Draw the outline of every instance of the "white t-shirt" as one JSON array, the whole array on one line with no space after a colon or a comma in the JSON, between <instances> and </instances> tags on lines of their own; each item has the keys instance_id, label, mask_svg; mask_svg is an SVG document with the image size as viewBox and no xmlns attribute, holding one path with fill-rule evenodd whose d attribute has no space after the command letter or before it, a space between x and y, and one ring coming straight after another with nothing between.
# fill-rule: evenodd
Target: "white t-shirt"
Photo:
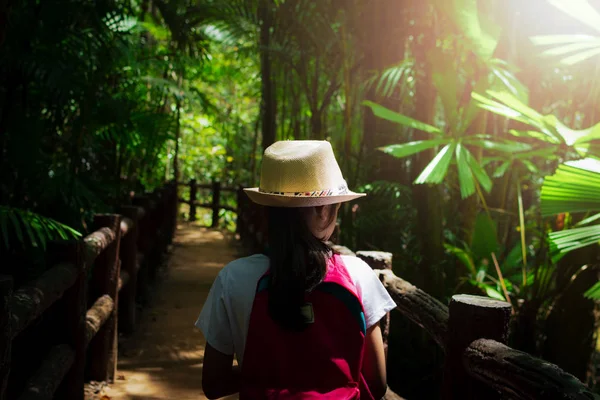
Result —
<instances>
[{"instance_id":1,"label":"white t-shirt","mask_svg":"<svg viewBox=\"0 0 600 400\"><path fill-rule=\"evenodd\" d=\"M257 282L267 270L269 266L269 258L261 253L236 260L223 267L212 286L205 304L195 324L203 333L208 343L217 350L225 354L235 354L236 358L241 366ZM342 259L357 290L357 294L361 300L363 305L367 329L379 321L388 312L397 306L367 263L356 257L342 255Z\"/></svg>"}]
</instances>

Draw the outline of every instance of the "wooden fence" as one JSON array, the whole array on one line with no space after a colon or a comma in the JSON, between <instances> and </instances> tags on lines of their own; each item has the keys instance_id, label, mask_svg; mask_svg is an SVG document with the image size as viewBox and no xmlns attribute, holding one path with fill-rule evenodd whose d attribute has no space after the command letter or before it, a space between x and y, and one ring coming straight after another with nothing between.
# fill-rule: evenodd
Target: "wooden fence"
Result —
<instances>
[{"instance_id":1,"label":"wooden fence","mask_svg":"<svg viewBox=\"0 0 600 400\"><path fill-rule=\"evenodd\" d=\"M371 251L359 251L355 253L343 246L333 245L334 249L341 254L356 255L377 271L383 284L397 304L396 310L428 332L445 352L444 378L441 397L446 400L487 400L502 399L533 400L600 399L575 377L563 371L558 366L506 346L512 307L507 303L480 296L464 295L455 295L448 306L394 274L392 270L392 257L390 253ZM262 252L267 242L266 216L264 208L250 202L247 196L238 196L238 232L242 241L254 252ZM389 332L389 315L381 321L386 351ZM388 391L386 399L400 399L398 395Z\"/></svg>"},{"instance_id":2,"label":"wooden fence","mask_svg":"<svg viewBox=\"0 0 600 400\"><path fill-rule=\"evenodd\" d=\"M109 381L114 379L117 359L117 331L131 333L136 325L136 298L143 300L156 273L160 258L171 241L176 225L177 189L175 184L171 183L147 196L135 197L130 205L122 206L116 214L95 215L94 231L82 240L52 245L48 249L48 259L53 266L34 281L14 289L12 277L0 276L0 399L39 400L61 399L72 400L84 398L84 380ZM25 356L29 347L36 348L36 342L49 342L49 346L41 350L45 354L40 364Z\"/></svg>"},{"instance_id":3,"label":"wooden fence","mask_svg":"<svg viewBox=\"0 0 600 400\"><path fill-rule=\"evenodd\" d=\"M237 212L237 208L226 205L221 203L221 192L239 192L241 188L233 187L228 187L222 186L221 182L214 181L210 184L198 184L194 178L187 183L181 182L177 185L184 186L189 186L189 199L180 198L178 202L184 203L189 205L189 221L196 221L197 207L212 209L212 222L211 227L216 228L219 224L219 218L220 210L223 209L228 211ZM197 201L198 189L211 190L211 203L202 203Z\"/></svg>"}]
</instances>

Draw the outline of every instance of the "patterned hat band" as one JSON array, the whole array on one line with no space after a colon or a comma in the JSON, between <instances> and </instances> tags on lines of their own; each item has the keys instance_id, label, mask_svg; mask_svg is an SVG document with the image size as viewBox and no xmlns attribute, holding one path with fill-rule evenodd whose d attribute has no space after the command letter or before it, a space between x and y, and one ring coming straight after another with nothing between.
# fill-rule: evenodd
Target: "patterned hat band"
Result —
<instances>
[{"instance_id":1,"label":"patterned hat band","mask_svg":"<svg viewBox=\"0 0 600 400\"><path fill-rule=\"evenodd\" d=\"M328 189L312 191L302 192L287 192L267 191L259 188L259 192L267 194L274 195L293 197L325 197L345 195L349 193L348 185L344 182L343 184L339 186L335 189Z\"/></svg>"}]
</instances>

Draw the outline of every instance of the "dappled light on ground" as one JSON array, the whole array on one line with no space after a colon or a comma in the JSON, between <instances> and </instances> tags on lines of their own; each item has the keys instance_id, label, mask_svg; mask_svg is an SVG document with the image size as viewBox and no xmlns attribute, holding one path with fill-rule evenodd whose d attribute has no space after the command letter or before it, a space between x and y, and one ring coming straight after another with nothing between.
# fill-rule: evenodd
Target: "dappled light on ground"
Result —
<instances>
[{"instance_id":1,"label":"dappled light on ground","mask_svg":"<svg viewBox=\"0 0 600 400\"><path fill-rule=\"evenodd\" d=\"M194 323L206 298L211 285L221 267L237 256L235 244L220 231L211 230L194 223L179 224L168 268L155 294L152 307L145 311L137 331L132 337L121 340L119 362L116 382L104 392L113 400L164 400L169 399L188 400L206 399L202 392L201 381L203 356L205 343L202 333L194 327ZM235 395L228 399L238 399Z\"/></svg>"}]
</instances>

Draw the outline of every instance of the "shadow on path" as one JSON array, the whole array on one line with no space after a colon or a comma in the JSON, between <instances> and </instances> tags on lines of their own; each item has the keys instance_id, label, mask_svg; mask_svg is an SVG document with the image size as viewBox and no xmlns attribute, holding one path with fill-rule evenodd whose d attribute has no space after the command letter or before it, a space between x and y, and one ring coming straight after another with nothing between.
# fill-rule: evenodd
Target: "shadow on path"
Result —
<instances>
[{"instance_id":1,"label":"shadow on path","mask_svg":"<svg viewBox=\"0 0 600 400\"><path fill-rule=\"evenodd\" d=\"M202 366L205 340L201 332L194 327L194 323L208 294L211 284L223 266L238 256L238 249L235 242L221 232L201 227L192 223L180 223L176 235L168 269L154 298L152 307L144 311L136 333L120 343L118 370L116 382L105 390L105 395L112 400L164 400L168 399L187 400L206 399L201 388ZM227 399L238 399L235 395Z\"/></svg>"}]
</instances>

